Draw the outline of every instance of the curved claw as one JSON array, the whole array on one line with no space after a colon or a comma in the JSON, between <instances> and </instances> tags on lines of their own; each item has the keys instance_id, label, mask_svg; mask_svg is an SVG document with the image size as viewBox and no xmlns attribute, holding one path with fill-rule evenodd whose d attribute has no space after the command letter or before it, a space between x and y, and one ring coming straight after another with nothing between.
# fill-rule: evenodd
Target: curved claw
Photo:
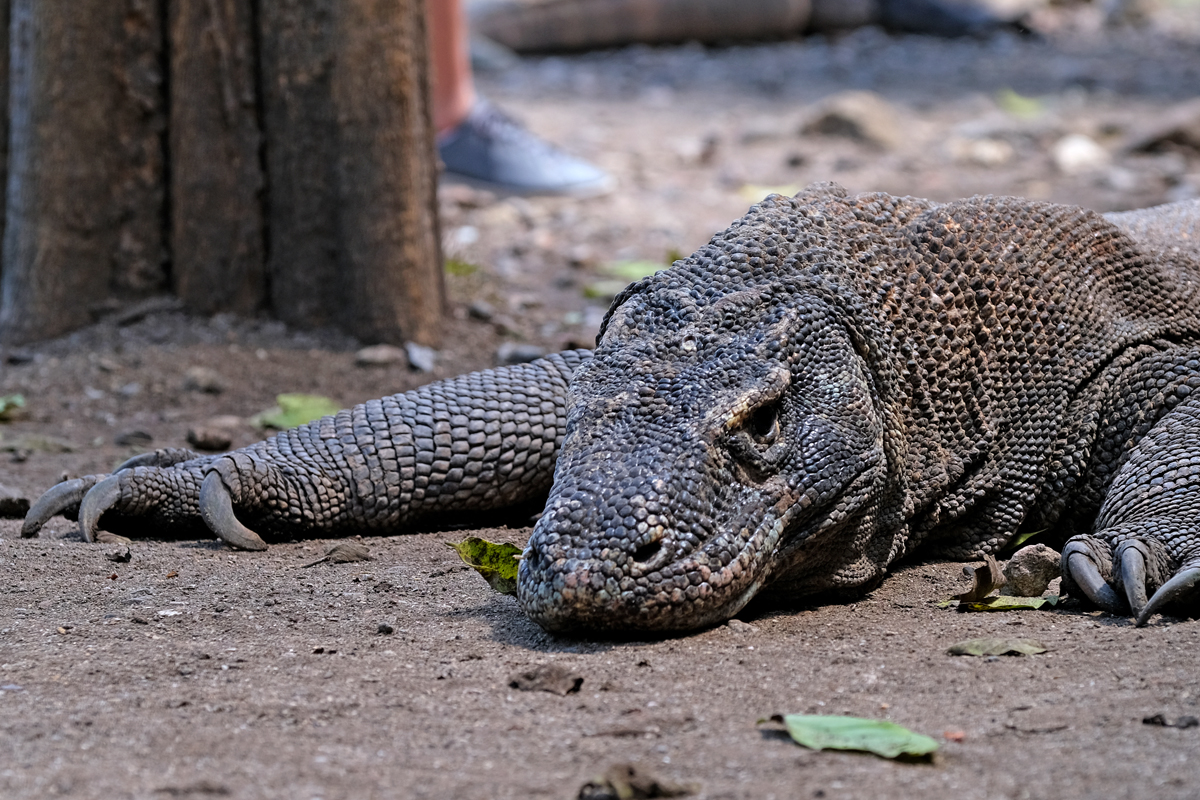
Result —
<instances>
[{"instance_id":1,"label":"curved claw","mask_svg":"<svg viewBox=\"0 0 1200 800\"><path fill-rule=\"evenodd\" d=\"M1138 628L1146 625L1150 617L1167 604L1184 597L1200 585L1200 565L1184 568L1158 589L1138 614L1135 623Z\"/></svg>"},{"instance_id":2,"label":"curved claw","mask_svg":"<svg viewBox=\"0 0 1200 800\"><path fill-rule=\"evenodd\" d=\"M1112 614L1123 614L1125 610L1123 601L1101 576L1094 562L1083 552L1072 552L1067 559L1067 566L1071 577L1079 587L1096 606Z\"/></svg>"},{"instance_id":3,"label":"curved claw","mask_svg":"<svg viewBox=\"0 0 1200 800\"><path fill-rule=\"evenodd\" d=\"M20 533L23 538L31 538L37 536L40 530L49 519L66 510L78 507L86 494L95 484L95 480L90 478L79 478L57 484L45 492L34 504L27 513Z\"/></svg>"},{"instance_id":4,"label":"curved claw","mask_svg":"<svg viewBox=\"0 0 1200 800\"><path fill-rule=\"evenodd\" d=\"M95 541L95 533L98 529L99 521L103 514L120 500L121 493L120 478L116 475L110 475L102 480L90 489L84 496L79 509L79 528L86 541L91 542Z\"/></svg>"},{"instance_id":5,"label":"curved claw","mask_svg":"<svg viewBox=\"0 0 1200 800\"><path fill-rule=\"evenodd\" d=\"M1139 542L1134 541L1124 543L1117 549L1116 556L1121 579L1132 614L1138 616L1146 605L1147 601L1146 588L1146 557L1145 546Z\"/></svg>"},{"instance_id":6,"label":"curved claw","mask_svg":"<svg viewBox=\"0 0 1200 800\"><path fill-rule=\"evenodd\" d=\"M267 544L254 532L248 529L237 520L233 510L231 497L228 489L217 472L210 472L203 481L199 496L199 509L204 522L215 535L233 547L248 550L261 551L267 549Z\"/></svg>"}]
</instances>

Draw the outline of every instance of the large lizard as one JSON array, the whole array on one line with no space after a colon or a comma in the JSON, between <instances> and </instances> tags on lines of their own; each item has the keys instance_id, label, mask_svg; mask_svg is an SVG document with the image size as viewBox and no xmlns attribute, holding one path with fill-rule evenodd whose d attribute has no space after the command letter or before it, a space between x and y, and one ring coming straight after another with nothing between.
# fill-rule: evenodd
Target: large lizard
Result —
<instances>
[{"instance_id":1,"label":"large lizard","mask_svg":"<svg viewBox=\"0 0 1200 800\"><path fill-rule=\"evenodd\" d=\"M91 541L101 521L113 528L209 530L236 548L264 549L266 538L398 532L417 523L549 498L521 560L518 601L546 629L688 629L730 618L763 588L789 595L868 589L901 557L917 549L967 560L998 551L1021 531L1051 528L1062 541L1065 589L1113 613L1132 613L1140 624L1169 604L1194 598L1200 566L1200 200L1104 217L1087 210L1011 198L981 197L945 204L873 193L851 197L834 184L817 184L791 199L773 194L691 256L619 293L601 329L594 353L570 350L526 365L486 370L360 405L222 456L165 449L132 459L110 476L88 476L54 486L30 510L22 532L31 537L55 513L77 511L83 535Z\"/></svg>"}]
</instances>

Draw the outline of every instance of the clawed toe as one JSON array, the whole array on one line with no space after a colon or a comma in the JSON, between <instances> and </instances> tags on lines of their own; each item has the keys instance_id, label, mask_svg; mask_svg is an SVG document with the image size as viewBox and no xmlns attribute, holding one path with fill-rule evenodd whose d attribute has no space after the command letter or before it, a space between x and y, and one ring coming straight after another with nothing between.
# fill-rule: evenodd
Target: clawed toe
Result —
<instances>
[{"instance_id":1,"label":"clawed toe","mask_svg":"<svg viewBox=\"0 0 1200 800\"><path fill-rule=\"evenodd\" d=\"M25 538L36 537L46 522L60 513L73 511L79 508L86 494L103 476L85 476L85 477L62 482L50 488L37 500L27 513L22 528L21 535Z\"/></svg>"},{"instance_id":2,"label":"clawed toe","mask_svg":"<svg viewBox=\"0 0 1200 800\"><path fill-rule=\"evenodd\" d=\"M1079 542L1071 542L1063 549L1062 558L1064 570L1084 594L1099 608L1113 614L1125 614L1127 609L1122 599L1105 580L1086 546Z\"/></svg>"},{"instance_id":3,"label":"clawed toe","mask_svg":"<svg viewBox=\"0 0 1200 800\"><path fill-rule=\"evenodd\" d=\"M202 519L213 533L228 544L241 549L259 551L267 549L267 544L253 531L245 527L235 516L229 491L218 473L210 472L205 478L201 487L199 497L199 508Z\"/></svg>"},{"instance_id":4,"label":"clawed toe","mask_svg":"<svg viewBox=\"0 0 1200 800\"><path fill-rule=\"evenodd\" d=\"M115 474L106 477L90 489L83 498L79 508L79 529L85 540L89 542L95 541L95 536L99 528L99 521L105 512L117 504L121 497L120 477Z\"/></svg>"},{"instance_id":5,"label":"clawed toe","mask_svg":"<svg viewBox=\"0 0 1200 800\"><path fill-rule=\"evenodd\" d=\"M1183 599L1192 593L1200 583L1200 565L1194 564L1182 569L1158 589L1137 615L1135 624L1139 627L1145 626L1152 615L1159 612L1161 608L1173 602Z\"/></svg>"},{"instance_id":6,"label":"clawed toe","mask_svg":"<svg viewBox=\"0 0 1200 800\"><path fill-rule=\"evenodd\" d=\"M1120 544L1115 553L1119 574L1131 612L1135 616L1139 615L1147 604L1146 577L1146 568L1149 555L1146 545L1139 541L1131 540Z\"/></svg>"}]
</instances>

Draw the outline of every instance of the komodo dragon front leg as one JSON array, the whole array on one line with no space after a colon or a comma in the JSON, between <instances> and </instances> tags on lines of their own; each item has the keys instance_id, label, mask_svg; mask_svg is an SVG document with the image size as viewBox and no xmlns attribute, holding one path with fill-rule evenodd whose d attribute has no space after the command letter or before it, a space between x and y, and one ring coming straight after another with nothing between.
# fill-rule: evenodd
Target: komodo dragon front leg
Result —
<instances>
[{"instance_id":1,"label":"komodo dragon front leg","mask_svg":"<svg viewBox=\"0 0 1200 800\"><path fill-rule=\"evenodd\" d=\"M1188 598L1200 582L1200 400L1181 404L1164 416L1136 445L1114 479L1094 524L1094 534L1073 537L1063 550L1064 587L1069 594L1076 586L1100 608L1115 614L1133 613L1139 626L1169 603Z\"/></svg>"},{"instance_id":2,"label":"komodo dragon front leg","mask_svg":"<svg viewBox=\"0 0 1200 800\"><path fill-rule=\"evenodd\" d=\"M41 497L27 515L22 536L34 537L49 518L60 513L77 512L82 536L92 542L102 519L110 529L183 532L207 529L233 546L257 551L268 547L259 533L275 538L393 532L440 513L478 512L513 506L545 496L551 484L555 458L565 432L568 382L578 367L592 357L589 351L562 352L530 363L473 373L356 406L225 455L201 456L183 449L162 450L129 460L110 475L88 476L59 484Z\"/></svg>"}]
</instances>

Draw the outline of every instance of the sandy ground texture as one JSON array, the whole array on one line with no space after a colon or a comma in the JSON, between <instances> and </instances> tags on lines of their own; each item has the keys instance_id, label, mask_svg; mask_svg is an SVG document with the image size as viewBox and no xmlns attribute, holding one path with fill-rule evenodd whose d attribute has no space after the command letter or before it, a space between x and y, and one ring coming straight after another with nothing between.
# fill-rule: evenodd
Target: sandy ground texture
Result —
<instances>
[{"instance_id":1,"label":"sandy ground texture","mask_svg":"<svg viewBox=\"0 0 1200 800\"><path fill-rule=\"evenodd\" d=\"M858 603L750 608L729 625L661 641L588 642L546 635L459 562L443 542L464 533L424 533L365 541L372 561L310 566L331 542L305 541L274 546L265 554L237 553L211 541L141 541L125 546L85 544L65 519L52 522L42 539L21 540L16 519L0 521L0 797L159 798L574 798L589 779L626 762L705 798L1190 798L1200 793L1200 728L1146 724L1148 716L1183 724L1200 714L1200 621L1164 618L1147 628L1072 604L1052 611L961 614L935 604L968 587L959 564L911 563ZM727 48L639 48L570 57L529 58L483 79L488 95L545 134L613 171L617 191L591 200L504 198L456 186L441 192L453 312L433 371L355 364L359 343L329 332L300 333L268 320L206 319L152 307L111 317L70 337L0 354L0 397L21 391L28 403L24 417L0 426L0 483L34 497L63 476L106 471L131 454L154 447L185 446L189 430L219 429L238 447L262 435L246 421L282 392L317 392L346 405L510 358L590 340L627 262L663 263L696 247L772 188L836 179L853 191L880 190L945 199L981 192L1021 194L1111 211L1200 194L1200 137L1188 139L1200 77L1197 5L1174 3L1145 28L1105 31L1089 12L1044 16L1045 36L942 41L863 30L844 37ZM895 721L943 743L933 764L895 763L864 755L807 751L755 720L777 713L848 714ZM944 651L956 641L977 636L1037 638L1050 652L1026 657L952 657ZM547 688L576 688L567 694L524 689L527 672L552 668ZM521 543L529 530L499 528L482 535Z\"/></svg>"}]
</instances>

